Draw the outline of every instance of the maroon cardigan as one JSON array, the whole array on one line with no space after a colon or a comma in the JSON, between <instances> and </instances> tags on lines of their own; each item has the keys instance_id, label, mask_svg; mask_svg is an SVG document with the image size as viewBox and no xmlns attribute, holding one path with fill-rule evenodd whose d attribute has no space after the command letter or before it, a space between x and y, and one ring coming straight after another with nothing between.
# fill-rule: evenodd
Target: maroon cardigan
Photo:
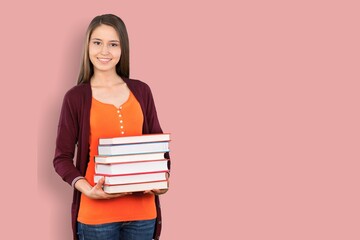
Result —
<instances>
[{"instance_id":1,"label":"maroon cardigan","mask_svg":"<svg viewBox=\"0 0 360 240\"><path fill-rule=\"evenodd\" d=\"M59 122L56 143L56 148L53 163L56 171L68 184L73 185L79 177L85 176L86 171L89 159L89 144L90 122L90 112L92 96L91 86L88 82L74 87L67 92L64 97ZM143 112L144 117L143 130L143 134L158 133L163 133L159 123L153 97L149 86L145 83L138 80L123 78L125 82L136 98L139 102ZM81 192L74 188L73 199L71 210L72 218L72 224L74 240L78 240L77 233L77 219L80 202ZM157 213L157 218L154 235L154 239L160 239L161 226L161 212L159 198L157 195L155 198ZM77 146L77 153L75 167L73 161L75 153L75 146ZM169 155L164 156L169 159ZM170 170L170 160L169 163Z\"/></svg>"}]
</instances>

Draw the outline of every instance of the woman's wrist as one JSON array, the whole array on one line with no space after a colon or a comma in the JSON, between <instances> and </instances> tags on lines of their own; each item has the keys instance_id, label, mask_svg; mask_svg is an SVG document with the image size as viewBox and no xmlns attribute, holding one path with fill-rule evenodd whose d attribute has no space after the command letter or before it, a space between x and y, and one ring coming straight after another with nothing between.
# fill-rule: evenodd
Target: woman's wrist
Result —
<instances>
[{"instance_id":1,"label":"woman's wrist","mask_svg":"<svg viewBox=\"0 0 360 240\"><path fill-rule=\"evenodd\" d=\"M87 181L85 178L83 178L79 179L75 184L74 187L79 191L88 197L90 192L92 188L92 187Z\"/></svg>"}]
</instances>

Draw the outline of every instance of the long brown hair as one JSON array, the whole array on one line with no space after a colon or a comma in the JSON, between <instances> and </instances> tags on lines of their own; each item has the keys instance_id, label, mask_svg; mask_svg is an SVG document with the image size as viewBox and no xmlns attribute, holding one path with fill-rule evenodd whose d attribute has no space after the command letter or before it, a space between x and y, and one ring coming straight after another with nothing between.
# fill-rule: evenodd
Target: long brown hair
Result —
<instances>
[{"instance_id":1,"label":"long brown hair","mask_svg":"<svg viewBox=\"0 0 360 240\"><path fill-rule=\"evenodd\" d=\"M78 84L89 82L91 78L94 73L93 65L90 60L89 55L88 48L91 35L95 28L96 28L102 24L111 26L115 29L118 35L120 40L121 54L120 60L116 66L116 71L119 76L129 78L129 42L126 27L124 23L118 16L111 14L100 15L95 17L90 23L87 30L86 35L85 42L83 48L83 55L79 75L78 80Z\"/></svg>"}]
</instances>

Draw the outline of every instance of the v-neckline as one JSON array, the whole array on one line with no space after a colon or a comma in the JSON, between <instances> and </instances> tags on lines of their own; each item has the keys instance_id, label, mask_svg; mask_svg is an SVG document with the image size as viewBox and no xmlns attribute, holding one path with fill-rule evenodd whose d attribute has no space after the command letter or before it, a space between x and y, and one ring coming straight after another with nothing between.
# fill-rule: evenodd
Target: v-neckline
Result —
<instances>
[{"instance_id":1,"label":"v-neckline","mask_svg":"<svg viewBox=\"0 0 360 240\"><path fill-rule=\"evenodd\" d=\"M121 109L124 105L128 103L132 95L132 93L130 90L129 95L126 101L119 106L118 107L111 103L106 103L101 101L97 99L93 96L92 97L95 101L101 104L102 104L106 105L111 106L117 109Z\"/></svg>"}]
</instances>

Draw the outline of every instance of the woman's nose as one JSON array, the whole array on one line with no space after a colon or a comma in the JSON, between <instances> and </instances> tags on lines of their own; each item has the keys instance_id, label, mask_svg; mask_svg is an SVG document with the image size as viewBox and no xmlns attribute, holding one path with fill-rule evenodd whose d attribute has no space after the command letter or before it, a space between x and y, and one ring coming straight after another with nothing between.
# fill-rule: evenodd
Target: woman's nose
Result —
<instances>
[{"instance_id":1,"label":"woman's nose","mask_svg":"<svg viewBox=\"0 0 360 240\"><path fill-rule=\"evenodd\" d=\"M105 43L102 47L101 52L103 54L108 54L109 52L108 47Z\"/></svg>"}]
</instances>

